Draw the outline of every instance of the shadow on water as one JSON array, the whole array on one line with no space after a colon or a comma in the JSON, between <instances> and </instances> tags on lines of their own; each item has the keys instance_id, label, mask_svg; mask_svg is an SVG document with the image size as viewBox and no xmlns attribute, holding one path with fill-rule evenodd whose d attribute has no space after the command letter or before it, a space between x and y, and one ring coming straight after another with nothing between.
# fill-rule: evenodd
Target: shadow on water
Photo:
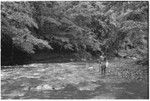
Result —
<instances>
[{"instance_id":1,"label":"shadow on water","mask_svg":"<svg viewBox=\"0 0 150 101\"><path fill-rule=\"evenodd\" d=\"M77 86L73 84L70 84L66 85L66 87L60 90L54 90L56 89L50 90L42 90L40 91L30 90L23 96L16 96L12 98L15 99L91 99L95 98L102 99L136 99L148 99L149 97L148 98L149 93L148 92L148 85L141 83L132 82L128 83L118 83L120 84L112 83L104 83L100 81L95 81L97 82L92 82L99 85L98 87L97 87L93 90L79 90ZM20 86L16 86L16 84L15 83L15 87L18 87ZM5 99L5 97L1 98L4 99ZM12 88L12 90L14 89L16 88ZM6 95L6 99L8 98ZM11 85L12 87L14 86L12 85ZM8 86L7 84L6 86Z\"/></svg>"},{"instance_id":2,"label":"shadow on water","mask_svg":"<svg viewBox=\"0 0 150 101\"><path fill-rule=\"evenodd\" d=\"M68 84L64 89L60 90L51 90L43 91L39 92L31 91L24 96L25 99L88 99L93 98L93 97L103 93L104 92L109 92L109 90L105 90L105 86L104 84L96 88L94 88L96 89L92 91L86 90L77 90L79 89L75 86L71 84Z\"/></svg>"},{"instance_id":3,"label":"shadow on water","mask_svg":"<svg viewBox=\"0 0 150 101\"><path fill-rule=\"evenodd\" d=\"M125 89L125 91L117 95L116 95L118 99L149 99L149 84L143 83L137 82L139 83L135 82L132 82L128 83L124 83L116 84L117 87L124 87Z\"/></svg>"},{"instance_id":4,"label":"shadow on water","mask_svg":"<svg viewBox=\"0 0 150 101\"><path fill-rule=\"evenodd\" d=\"M96 82L94 83L101 85L97 87L93 90L79 90L76 85L71 84L65 85L67 86L63 89L59 90L54 90L56 89L52 90L36 91L32 90L28 91L25 95L21 97L17 96L16 96L12 99L21 99L19 98L23 99L21 98L26 99L90 99L96 97L94 96L98 96L102 94L108 93L111 91L109 90L108 90L106 85L104 83L100 82ZM5 99L4 96L3 99Z\"/></svg>"}]
</instances>

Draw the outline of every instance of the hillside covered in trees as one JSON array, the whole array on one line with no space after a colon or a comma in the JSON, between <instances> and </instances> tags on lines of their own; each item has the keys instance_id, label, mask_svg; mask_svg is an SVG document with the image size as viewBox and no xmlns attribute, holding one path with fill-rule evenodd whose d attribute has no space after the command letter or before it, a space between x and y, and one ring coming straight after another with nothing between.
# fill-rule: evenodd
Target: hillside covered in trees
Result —
<instances>
[{"instance_id":1,"label":"hillside covered in trees","mask_svg":"<svg viewBox=\"0 0 150 101\"><path fill-rule=\"evenodd\" d=\"M80 59L89 57L90 58L101 54L105 54L108 58L117 57L135 57L141 60L148 61L148 1L139 1L135 2L129 1L130 2L124 1L120 2L116 1L104 2L106 1L35 1L33 2L27 1L25 2L1 2L1 47L2 65L6 65L23 63L26 61L32 60L35 55L39 55L43 52L49 54L50 58L55 54L64 55L64 54L74 56Z\"/></svg>"}]
</instances>

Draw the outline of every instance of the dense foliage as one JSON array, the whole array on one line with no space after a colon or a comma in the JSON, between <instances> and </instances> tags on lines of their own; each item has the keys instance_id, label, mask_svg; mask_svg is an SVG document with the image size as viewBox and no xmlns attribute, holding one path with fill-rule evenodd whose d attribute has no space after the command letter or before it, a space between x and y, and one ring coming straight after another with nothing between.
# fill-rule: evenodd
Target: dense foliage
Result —
<instances>
[{"instance_id":1,"label":"dense foliage","mask_svg":"<svg viewBox=\"0 0 150 101\"><path fill-rule=\"evenodd\" d=\"M66 50L75 52L80 53L87 52L91 53L95 52L99 52L106 55L110 57L113 55L123 56L125 55L134 56L140 58L147 58L148 52L148 2L144 1L135 1L131 2L123 1L114 1L108 2L90 1L37 1L33 2L1 2L1 17L2 47L2 53L5 53L6 50L13 52L14 47L19 50L28 54L33 54L42 49L57 50L62 51ZM3 56L6 57L6 55Z\"/></svg>"}]
</instances>

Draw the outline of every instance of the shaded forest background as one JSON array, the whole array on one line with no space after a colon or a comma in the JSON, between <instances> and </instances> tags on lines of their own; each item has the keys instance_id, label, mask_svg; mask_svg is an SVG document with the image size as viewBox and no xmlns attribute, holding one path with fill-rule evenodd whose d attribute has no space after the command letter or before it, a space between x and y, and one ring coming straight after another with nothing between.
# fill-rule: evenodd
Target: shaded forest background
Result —
<instances>
[{"instance_id":1,"label":"shaded forest background","mask_svg":"<svg viewBox=\"0 0 150 101\"><path fill-rule=\"evenodd\" d=\"M29 61L36 60L45 59L47 60L60 58L62 61L65 55L67 59L75 58L79 61L84 58L89 59L97 56L103 54L109 58L120 57L135 57L140 60L144 61L148 61L148 16L149 8L148 1L135 1L131 2L123 1L100 1L102 2L96 1L35 1L33 2L28 1L24 2L2 2L1 5L1 55L2 65L19 64L25 63Z\"/></svg>"}]
</instances>

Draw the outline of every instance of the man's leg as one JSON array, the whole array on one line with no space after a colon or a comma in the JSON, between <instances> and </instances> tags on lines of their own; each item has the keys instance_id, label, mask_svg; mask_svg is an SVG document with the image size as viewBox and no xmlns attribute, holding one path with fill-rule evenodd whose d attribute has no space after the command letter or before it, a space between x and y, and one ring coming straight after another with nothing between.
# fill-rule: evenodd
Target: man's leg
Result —
<instances>
[{"instance_id":1,"label":"man's leg","mask_svg":"<svg viewBox=\"0 0 150 101\"><path fill-rule=\"evenodd\" d=\"M101 68L101 74L105 73L104 72L104 70L102 66Z\"/></svg>"},{"instance_id":2,"label":"man's leg","mask_svg":"<svg viewBox=\"0 0 150 101\"><path fill-rule=\"evenodd\" d=\"M106 73L106 65L104 68L104 76Z\"/></svg>"},{"instance_id":3,"label":"man's leg","mask_svg":"<svg viewBox=\"0 0 150 101\"><path fill-rule=\"evenodd\" d=\"M99 72L101 72L101 63L99 63Z\"/></svg>"}]
</instances>

